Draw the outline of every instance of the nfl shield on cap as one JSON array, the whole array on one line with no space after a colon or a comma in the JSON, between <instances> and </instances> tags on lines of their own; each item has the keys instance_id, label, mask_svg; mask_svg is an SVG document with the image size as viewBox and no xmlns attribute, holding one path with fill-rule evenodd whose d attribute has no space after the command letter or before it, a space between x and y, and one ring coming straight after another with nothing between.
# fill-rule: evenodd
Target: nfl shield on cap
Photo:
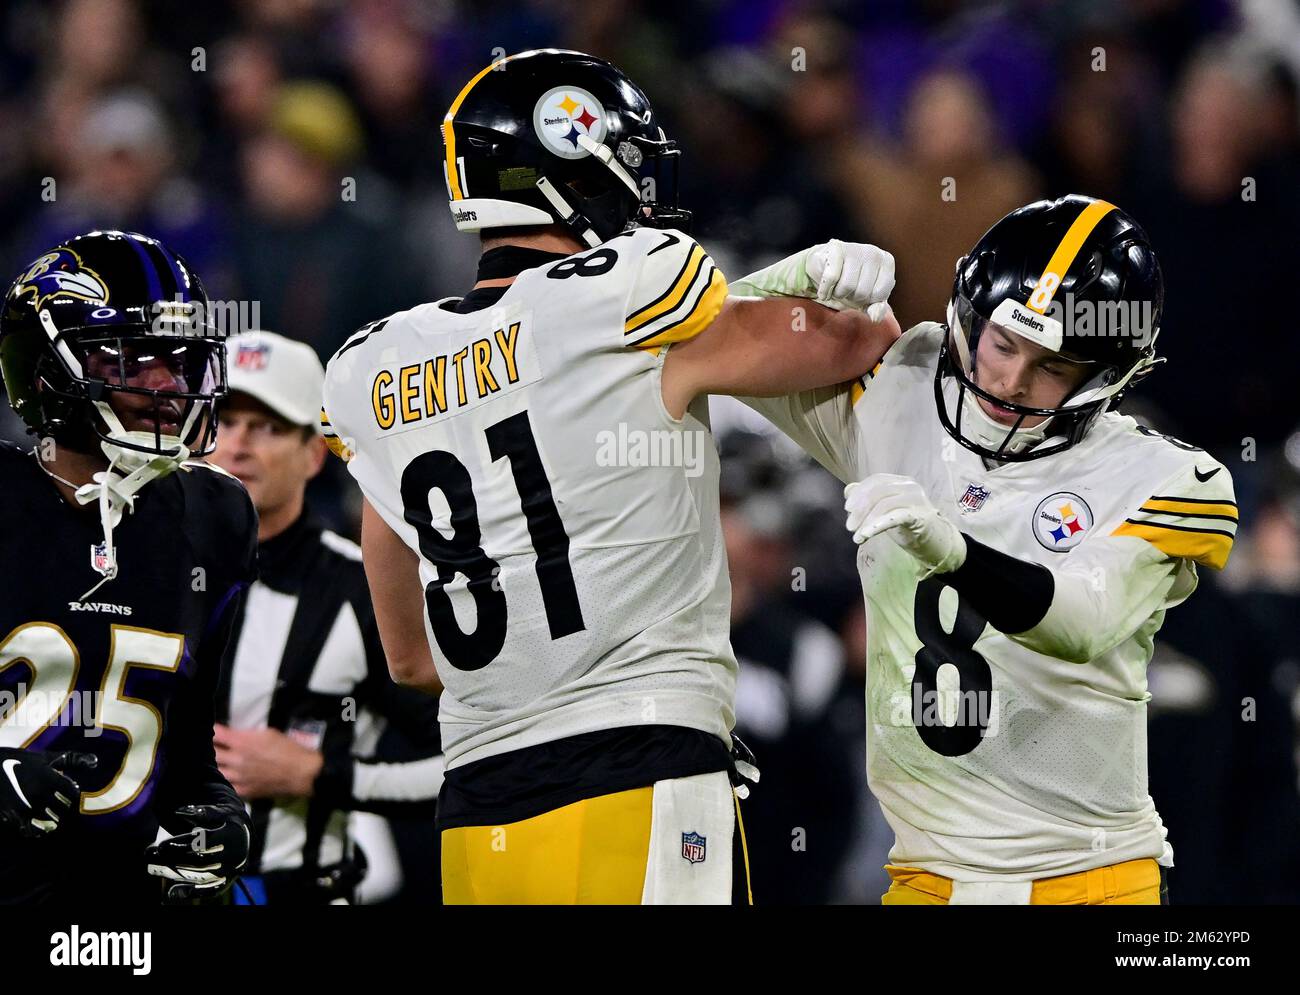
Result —
<instances>
[{"instance_id":1,"label":"nfl shield on cap","mask_svg":"<svg viewBox=\"0 0 1300 995\"><path fill-rule=\"evenodd\" d=\"M311 425L320 431L319 414L322 402L324 371L316 352L311 346L268 331L256 330L232 336L227 340L227 361L229 391L244 393L261 402L277 414L295 425Z\"/></svg>"}]
</instances>

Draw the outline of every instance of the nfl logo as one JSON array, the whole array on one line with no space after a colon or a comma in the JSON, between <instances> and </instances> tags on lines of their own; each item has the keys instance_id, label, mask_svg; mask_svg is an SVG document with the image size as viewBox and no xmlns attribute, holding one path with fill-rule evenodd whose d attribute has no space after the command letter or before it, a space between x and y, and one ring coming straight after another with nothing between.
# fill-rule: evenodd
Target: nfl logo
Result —
<instances>
[{"instance_id":1,"label":"nfl logo","mask_svg":"<svg viewBox=\"0 0 1300 995\"><path fill-rule=\"evenodd\" d=\"M706 837L694 832L683 832L682 837L682 856L691 864L703 862L706 856Z\"/></svg>"},{"instance_id":2,"label":"nfl logo","mask_svg":"<svg viewBox=\"0 0 1300 995\"><path fill-rule=\"evenodd\" d=\"M977 511L981 508L990 495L990 491L982 486L970 484L959 502L959 506L964 514Z\"/></svg>"},{"instance_id":3,"label":"nfl logo","mask_svg":"<svg viewBox=\"0 0 1300 995\"><path fill-rule=\"evenodd\" d=\"M309 750L320 751L326 730L326 721L318 719L293 720L286 732L287 737Z\"/></svg>"},{"instance_id":4,"label":"nfl logo","mask_svg":"<svg viewBox=\"0 0 1300 995\"><path fill-rule=\"evenodd\" d=\"M269 352L269 346L265 343L253 345L240 345L236 358L236 366L241 369L252 371L256 371L264 369L266 365L266 358Z\"/></svg>"},{"instance_id":5,"label":"nfl logo","mask_svg":"<svg viewBox=\"0 0 1300 995\"><path fill-rule=\"evenodd\" d=\"M102 575L108 575L114 567L114 556L109 553L106 542L92 545L91 554L92 568Z\"/></svg>"}]
</instances>

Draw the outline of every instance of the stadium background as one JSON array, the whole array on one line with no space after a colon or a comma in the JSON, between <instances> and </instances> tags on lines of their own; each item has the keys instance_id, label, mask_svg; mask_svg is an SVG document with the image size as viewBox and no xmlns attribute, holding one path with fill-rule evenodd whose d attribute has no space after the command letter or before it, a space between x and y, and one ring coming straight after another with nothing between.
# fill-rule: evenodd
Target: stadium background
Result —
<instances>
[{"instance_id":1,"label":"stadium background","mask_svg":"<svg viewBox=\"0 0 1300 995\"><path fill-rule=\"evenodd\" d=\"M1230 567L1167 619L1151 669L1150 784L1176 851L1175 902L1300 902L1296 717L1300 709L1300 345L1292 298L1300 247L1300 7L1292 0L1099 0L1095 2L919 0L807 3L790 0L536 0L530 3L375 0L6 0L0 31L0 270L9 275L58 239L92 227L125 227L160 237L192 262L215 299L257 302L262 326L311 342L325 359L360 324L421 301L464 292L472 284L477 240L455 233L445 205L438 125L450 100L473 72L505 53L551 44L611 59L642 84L683 149L683 202L696 212L695 234L733 278L827 237L878 242L898 257L894 306L903 325L942 317L956 259L1004 212L1039 197L1083 192L1119 203L1148 228L1164 265L1168 295L1160 346L1169 361L1140 392L1132 413L1208 449L1234 473L1243 524ZM864 625L851 545L842 531L838 484L742 410L720 403L714 417L724 455L724 512L734 584L733 641L742 661L739 724L759 754L765 778L746 811L759 901L875 902L890 837L862 774ZM343 531L355 531L356 493L337 465L312 488L317 509ZM428 826L398 827L411 860L403 900L431 900ZM6 408L0 436L21 440L23 430Z\"/></svg>"}]
</instances>

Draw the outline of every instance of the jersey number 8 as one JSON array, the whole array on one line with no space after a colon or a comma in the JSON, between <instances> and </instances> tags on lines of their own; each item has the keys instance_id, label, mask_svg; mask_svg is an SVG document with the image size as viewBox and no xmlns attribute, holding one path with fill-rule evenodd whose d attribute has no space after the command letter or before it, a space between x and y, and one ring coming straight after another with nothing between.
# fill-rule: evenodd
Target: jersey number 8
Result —
<instances>
[{"instance_id":1,"label":"jersey number 8","mask_svg":"<svg viewBox=\"0 0 1300 995\"><path fill-rule=\"evenodd\" d=\"M484 668L500 654L506 637L507 609L505 594L496 582L500 567L481 546L481 531L471 478L465 465L451 452L436 450L418 455L403 472L400 486L405 520L417 531L422 556L436 567L437 577L425 587L425 601L432 630L450 665L465 672ZM585 628L569 558L569 538L557 510L526 411L521 411L484 430L493 461L508 458L537 558L536 569L552 640L562 638ZM446 587L459 572L468 579L467 588L474 600L477 617L476 630L467 634L460 629ZM433 526L428 499L433 488L441 490L451 511L452 536L448 538Z\"/></svg>"},{"instance_id":2,"label":"jersey number 8","mask_svg":"<svg viewBox=\"0 0 1300 995\"><path fill-rule=\"evenodd\" d=\"M914 607L914 627L922 646L916 653L912 687L912 718L921 739L934 752L951 757L969 754L981 743L988 727L992 700L992 672L987 660L973 647L987 623L974 609L958 600L955 619L949 632L940 621L940 598L946 585L941 577L930 577L918 585ZM956 696L949 691L940 692L938 685L939 670L946 664L955 667L960 680ZM955 723L945 724L939 717L940 705L954 697L957 706Z\"/></svg>"}]
</instances>

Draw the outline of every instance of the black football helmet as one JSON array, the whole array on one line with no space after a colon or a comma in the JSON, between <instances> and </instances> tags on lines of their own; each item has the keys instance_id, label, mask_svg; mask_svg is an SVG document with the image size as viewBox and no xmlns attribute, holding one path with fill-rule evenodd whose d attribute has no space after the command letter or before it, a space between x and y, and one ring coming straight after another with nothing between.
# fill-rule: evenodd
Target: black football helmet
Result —
<instances>
[{"instance_id":1,"label":"black football helmet","mask_svg":"<svg viewBox=\"0 0 1300 995\"><path fill-rule=\"evenodd\" d=\"M958 264L934 386L940 420L947 432L963 446L990 460L1005 462L1035 460L1076 446L1101 414L1118 404L1124 391L1148 375L1160 360L1154 355L1164 295L1162 272L1145 231L1126 213L1108 202L1080 195L1070 195L1054 201L1039 201L1014 211L996 223ZM1005 401L980 388L975 360L980 337L991 323L1089 367L1085 380L1055 408L1034 408ZM1010 426L999 425L978 409L975 396L999 405L1019 416ZM1026 418L1038 416L1048 419L1035 429L1021 429ZM944 390L949 377L957 382L955 393Z\"/></svg>"},{"instance_id":2,"label":"black football helmet","mask_svg":"<svg viewBox=\"0 0 1300 995\"><path fill-rule=\"evenodd\" d=\"M42 254L20 273L7 292L0 317L0 371L12 406L32 432L85 452L97 439L121 456L124 450L150 457L196 457L210 452L215 444L214 402L226 392L225 348L210 320L209 300L200 279L182 259L154 238L125 231L94 231L72 238ZM109 401L120 396L117 411Z\"/></svg>"},{"instance_id":3,"label":"black football helmet","mask_svg":"<svg viewBox=\"0 0 1300 995\"><path fill-rule=\"evenodd\" d=\"M443 121L444 169L453 216L459 229L471 232L494 228L562 224L583 242L594 247L634 225L687 229L691 215L677 207L677 146L665 136L643 91L613 65L584 53L546 48L509 56L480 71L459 93Z\"/></svg>"}]
</instances>

